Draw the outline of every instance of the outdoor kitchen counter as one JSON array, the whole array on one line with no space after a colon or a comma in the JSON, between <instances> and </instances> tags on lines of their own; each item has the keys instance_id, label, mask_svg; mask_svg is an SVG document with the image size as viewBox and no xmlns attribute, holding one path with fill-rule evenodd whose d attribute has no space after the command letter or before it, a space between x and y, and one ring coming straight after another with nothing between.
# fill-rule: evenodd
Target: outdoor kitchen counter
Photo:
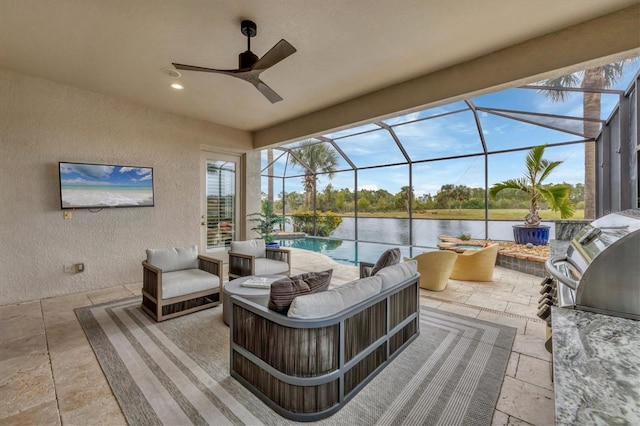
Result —
<instances>
[{"instance_id":1,"label":"outdoor kitchen counter","mask_svg":"<svg viewBox=\"0 0 640 426\"><path fill-rule=\"evenodd\" d=\"M554 391L555 395L555 420L557 425L598 424L625 424L636 425L640 424L640 321L557 307L552 307Z\"/></svg>"}]
</instances>

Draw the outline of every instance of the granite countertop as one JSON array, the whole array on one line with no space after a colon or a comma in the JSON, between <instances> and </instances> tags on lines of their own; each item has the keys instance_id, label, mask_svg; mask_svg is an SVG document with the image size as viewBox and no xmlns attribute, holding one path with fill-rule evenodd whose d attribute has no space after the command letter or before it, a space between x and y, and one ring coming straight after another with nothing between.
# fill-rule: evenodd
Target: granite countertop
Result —
<instances>
[{"instance_id":1,"label":"granite countertop","mask_svg":"<svg viewBox=\"0 0 640 426\"><path fill-rule=\"evenodd\" d=\"M618 424L640 425L640 321L557 307L552 307L553 363L555 402L555 419L557 425Z\"/></svg>"}]
</instances>

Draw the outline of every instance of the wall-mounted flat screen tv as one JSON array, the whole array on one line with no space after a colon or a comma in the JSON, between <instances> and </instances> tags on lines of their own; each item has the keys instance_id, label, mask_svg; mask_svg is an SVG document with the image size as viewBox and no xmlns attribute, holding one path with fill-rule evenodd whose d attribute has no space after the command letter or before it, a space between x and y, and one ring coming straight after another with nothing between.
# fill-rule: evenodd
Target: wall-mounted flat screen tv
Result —
<instances>
[{"instance_id":1,"label":"wall-mounted flat screen tv","mask_svg":"<svg viewBox=\"0 0 640 426\"><path fill-rule=\"evenodd\" d=\"M154 206L153 168L141 167L110 165L79 163L59 162L61 209L94 209L132 207L150 207Z\"/></svg>"}]
</instances>

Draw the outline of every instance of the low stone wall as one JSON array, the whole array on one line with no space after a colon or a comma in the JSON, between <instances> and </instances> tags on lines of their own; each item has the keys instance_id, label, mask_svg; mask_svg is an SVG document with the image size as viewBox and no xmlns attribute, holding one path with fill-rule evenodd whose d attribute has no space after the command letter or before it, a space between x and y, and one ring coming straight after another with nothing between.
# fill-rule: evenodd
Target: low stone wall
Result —
<instances>
[{"instance_id":1,"label":"low stone wall","mask_svg":"<svg viewBox=\"0 0 640 426\"><path fill-rule=\"evenodd\" d=\"M498 253L496 265L509 269L525 273L536 276L543 277L547 274L544 265L544 261L521 259L514 256Z\"/></svg>"}]
</instances>

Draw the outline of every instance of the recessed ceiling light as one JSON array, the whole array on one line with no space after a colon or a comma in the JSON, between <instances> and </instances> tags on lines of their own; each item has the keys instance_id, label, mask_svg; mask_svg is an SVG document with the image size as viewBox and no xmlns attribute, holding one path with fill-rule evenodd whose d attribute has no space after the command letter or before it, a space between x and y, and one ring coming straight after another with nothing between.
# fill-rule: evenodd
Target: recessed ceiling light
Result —
<instances>
[{"instance_id":1,"label":"recessed ceiling light","mask_svg":"<svg viewBox=\"0 0 640 426\"><path fill-rule=\"evenodd\" d=\"M168 68L163 68L162 70L161 68L161 73L166 76L173 78L179 78L181 77L181 73L176 70Z\"/></svg>"},{"instance_id":2,"label":"recessed ceiling light","mask_svg":"<svg viewBox=\"0 0 640 426\"><path fill-rule=\"evenodd\" d=\"M169 87L173 87L171 88L178 90L182 90L184 88L183 85L182 85L178 83L173 83L169 85L171 86Z\"/></svg>"}]
</instances>

